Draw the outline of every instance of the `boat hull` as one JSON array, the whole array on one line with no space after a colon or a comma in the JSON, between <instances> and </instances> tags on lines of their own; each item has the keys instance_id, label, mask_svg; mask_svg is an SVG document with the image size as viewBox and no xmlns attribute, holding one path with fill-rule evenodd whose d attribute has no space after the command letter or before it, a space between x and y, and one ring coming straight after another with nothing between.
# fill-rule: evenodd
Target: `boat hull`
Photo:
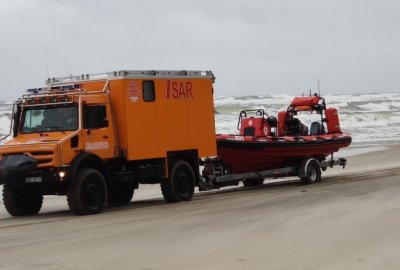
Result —
<instances>
[{"instance_id":1,"label":"boat hull","mask_svg":"<svg viewBox=\"0 0 400 270\"><path fill-rule=\"evenodd\" d=\"M339 135L324 136L284 137L265 137L261 138L246 136L222 135L217 135L217 153L224 163L230 169L232 173L240 173L258 171L281 168L287 166L296 164L301 160L305 158L312 157L321 160L342 148L351 144L351 138L349 135L337 134Z\"/></svg>"}]
</instances>

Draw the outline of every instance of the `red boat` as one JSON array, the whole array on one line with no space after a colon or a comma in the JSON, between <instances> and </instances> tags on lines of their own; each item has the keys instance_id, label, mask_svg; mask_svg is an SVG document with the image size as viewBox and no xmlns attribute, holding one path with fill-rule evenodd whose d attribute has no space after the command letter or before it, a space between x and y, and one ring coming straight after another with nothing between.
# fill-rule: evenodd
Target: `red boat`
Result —
<instances>
[{"instance_id":1,"label":"red boat","mask_svg":"<svg viewBox=\"0 0 400 270\"><path fill-rule=\"evenodd\" d=\"M351 136L341 131L337 109L333 108L326 108L325 100L317 95L310 97L295 97L286 111L279 112L277 117L268 116L262 109L258 110L247 110L240 113L238 124L238 128L240 132L238 135L222 134L217 134L217 152L229 172L235 174L239 173L254 172L282 168L290 166L297 166L302 160L306 160L312 158L318 160L320 164L324 162L327 156L331 156L341 148L349 146L351 142ZM299 119L296 117L299 112L306 112L304 111L320 114L320 120L311 123L310 128L301 123Z\"/></svg>"}]
</instances>

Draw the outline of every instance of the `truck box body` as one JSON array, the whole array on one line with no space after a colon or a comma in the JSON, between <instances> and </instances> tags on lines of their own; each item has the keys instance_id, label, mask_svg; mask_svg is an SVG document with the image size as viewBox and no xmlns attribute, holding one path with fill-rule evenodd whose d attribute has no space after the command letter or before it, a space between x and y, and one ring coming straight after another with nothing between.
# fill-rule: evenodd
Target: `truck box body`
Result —
<instances>
[{"instance_id":1,"label":"truck box body","mask_svg":"<svg viewBox=\"0 0 400 270\"><path fill-rule=\"evenodd\" d=\"M172 76L166 75L144 76L140 74L133 73L122 76L108 77L109 89L117 134L119 153L123 153L131 161L156 158L165 158L168 151L176 151L190 149L197 149L199 157L216 156L216 150L213 93L213 81L209 76L193 75ZM106 80L82 82L82 88L88 91L99 91L105 86ZM144 101L144 90L152 92L152 84L155 96ZM143 89L143 86L148 87L150 89Z\"/></svg>"}]
</instances>

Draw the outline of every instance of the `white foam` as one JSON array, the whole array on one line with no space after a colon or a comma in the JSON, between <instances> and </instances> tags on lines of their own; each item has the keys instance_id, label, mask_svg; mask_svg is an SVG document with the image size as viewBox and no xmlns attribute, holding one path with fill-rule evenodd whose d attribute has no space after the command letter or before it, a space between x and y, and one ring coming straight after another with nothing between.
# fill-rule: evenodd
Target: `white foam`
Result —
<instances>
[{"instance_id":1,"label":"white foam","mask_svg":"<svg viewBox=\"0 0 400 270\"><path fill-rule=\"evenodd\" d=\"M8 116L4 116L0 117L0 134L4 135L9 133L10 127L11 122Z\"/></svg>"},{"instance_id":2,"label":"white foam","mask_svg":"<svg viewBox=\"0 0 400 270\"><path fill-rule=\"evenodd\" d=\"M400 93L381 93L379 94L345 95L327 95L324 97L328 107L334 107L338 109L340 120L341 129L351 134L355 143L376 142L382 142L390 140L400 141ZM293 95L281 94L276 95L254 96L245 96L241 97L229 96L216 96L214 100L216 115L216 133L237 133L237 124L239 112L245 109L264 109L267 114L276 116L279 111L286 110L293 98ZM0 102L0 133L4 134L9 132L11 107L12 102ZM309 125L313 119L309 118L305 115L302 120L305 124Z\"/></svg>"}]
</instances>

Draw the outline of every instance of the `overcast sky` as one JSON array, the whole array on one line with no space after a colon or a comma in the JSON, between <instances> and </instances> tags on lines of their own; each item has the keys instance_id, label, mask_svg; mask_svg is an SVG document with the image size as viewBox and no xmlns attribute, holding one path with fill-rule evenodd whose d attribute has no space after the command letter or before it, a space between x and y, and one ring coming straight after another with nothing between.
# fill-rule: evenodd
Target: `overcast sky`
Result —
<instances>
[{"instance_id":1,"label":"overcast sky","mask_svg":"<svg viewBox=\"0 0 400 270\"><path fill-rule=\"evenodd\" d=\"M0 0L0 56L1 100L15 99L27 88L43 86L45 78L71 74L96 73L124 69L191 69L212 70L216 76L215 95L261 95L282 93L297 94L316 88L319 77L323 93L400 92L400 0L336 0L332 1L314 0L244 0L240 1L200 0L140 1L104 0L91 1L75 0Z\"/></svg>"}]
</instances>

